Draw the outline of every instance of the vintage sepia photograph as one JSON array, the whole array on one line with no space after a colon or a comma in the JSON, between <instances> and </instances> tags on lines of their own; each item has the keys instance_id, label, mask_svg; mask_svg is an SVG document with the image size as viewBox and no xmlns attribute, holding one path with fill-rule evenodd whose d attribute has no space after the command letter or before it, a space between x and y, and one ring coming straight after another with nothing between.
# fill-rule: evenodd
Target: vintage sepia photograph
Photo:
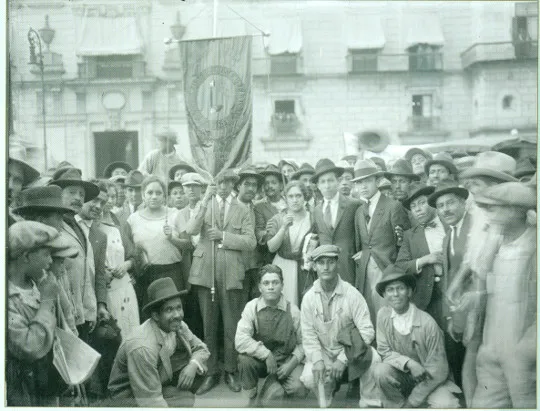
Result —
<instances>
[{"instance_id":1,"label":"vintage sepia photograph","mask_svg":"<svg viewBox=\"0 0 540 411\"><path fill-rule=\"evenodd\" d=\"M4 405L8 407L340 408L537 409L537 231L538 1L201 0L8 0L6 4L5 153L5 344Z\"/></svg>"}]
</instances>

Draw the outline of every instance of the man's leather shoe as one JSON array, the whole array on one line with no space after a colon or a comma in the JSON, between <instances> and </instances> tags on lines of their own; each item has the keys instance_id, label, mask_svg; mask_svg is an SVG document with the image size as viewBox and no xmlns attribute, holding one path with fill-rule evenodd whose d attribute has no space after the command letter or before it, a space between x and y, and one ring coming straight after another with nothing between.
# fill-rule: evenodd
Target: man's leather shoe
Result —
<instances>
[{"instance_id":1,"label":"man's leather shoe","mask_svg":"<svg viewBox=\"0 0 540 411\"><path fill-rule=\"evenodd\" d=\"M205 377L202 383L196 392L196 395L201 395L206 393L219 384L219 375L211 375Z\"/></svg>"},{"instance_id":2,"label":"man's leather shoe","mask_svg":"<svg viewBox=\"0 0 540 411\"><path fill-rule=\"evenodd\" d=\"M241 391L241 387L239 382L235 374L226 372L225 375L225 381L230 390L234 392L239 392Z\"/></svg>"}]
</instances>

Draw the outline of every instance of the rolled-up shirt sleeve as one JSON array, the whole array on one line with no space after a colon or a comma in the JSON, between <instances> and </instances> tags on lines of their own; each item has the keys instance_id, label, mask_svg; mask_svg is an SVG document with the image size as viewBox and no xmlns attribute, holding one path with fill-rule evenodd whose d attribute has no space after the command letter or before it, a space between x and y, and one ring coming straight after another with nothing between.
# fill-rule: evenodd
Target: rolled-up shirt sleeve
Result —
<instances>
[{"instance_id":1,"label":"rolled-up shirt sleeve","mask_svg":"<svg viewBox=\"0 0 540 411\"><path fill-rule=\"evenodd\" d=\"M258 359L264 362L271 352L268 348L265 347L263 343L254 339L253 336L255 332L256 306L258 300L251 300L245 307L241 315L241 318L238 323L235 338L235 347L238 353L247 355Z\"/></svg>"},{"instance_id":2,"label":"rolled-up shirt sleeve","mask_svg":"<svg viewBox=\"0 0 540 411\"><path fill-rule=\"evenodd\" d=\"M140 347L130 351L127 355L127 364L129 371L129 379L131 388L137 402L140 407L169 407L163 396L162 389L162 384L157 366L158 360L157 356L150 351L147 347Z\"/></svg>"},{"instance_id":3,"label":"rolled-up shirt sleeve","mask_svg":"<svg viewBox=\"0 0 540 411\"><path fill-rule=\"evenodd\" d=\"M316 309L312 299L309 298L313 296L313 294L309 295L306 295L302 303L301 310L301 321L302 343L306 359L308 362L315 363L323 359L322 348L315 329L314 326L315 321Z\"/></svg>"}]
</instances>

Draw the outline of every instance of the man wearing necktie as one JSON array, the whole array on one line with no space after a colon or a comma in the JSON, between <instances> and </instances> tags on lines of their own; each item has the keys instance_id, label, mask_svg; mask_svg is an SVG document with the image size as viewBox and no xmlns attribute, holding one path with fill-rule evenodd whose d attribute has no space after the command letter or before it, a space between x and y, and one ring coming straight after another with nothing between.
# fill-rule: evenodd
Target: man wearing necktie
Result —
<instances>
[{"instance_id":1,"label":"man wearing necktie","mask_svg":"<svg viewBox=\"0 0 540 411\"><path fill-rule=\"evenodd\" d=\"M455 336L449 327L451 318L450 308L446 297L449 285L460 268L465 254L468 236L471 226L471 217L466 211L466 200L469 194L467 190L458 186L454 180L443 180L438 185L435 191L428 197L428 204L432 207L436 207L439 217L443 223L447 224L450 228L443 240L443 246L442 250L443 256L442 262L443 270L439 287L443 296L442 309L442 323L445 334L445 345L450 368L457 386L462 387L462 370L465 353L465 346L459 341L461 336Z\"/></svg>"},{"instance_id":2,"label":"man wearing necktie","mask_svg":"<svg viewBox=\"0 0 540 411\"><path fill-rule=\"evenodd\" d=\"M444 238L446 234L445 228L440 219L435 209L428 204L428 198L436 188L432 186L427 186L423 183L413 183L409 188L408 198L402 204L411 212L417 223L414 227L404 233L403 243L400 248L395 265L405 270L407 274L414 275L416 279L416 290L411 299L419 309L427 311L435 320L442 329L444 325L442 310L443 295L440 288L440 283L443 272L442 267L443 255L442 250Z\"/></svg>"}]
</instances>

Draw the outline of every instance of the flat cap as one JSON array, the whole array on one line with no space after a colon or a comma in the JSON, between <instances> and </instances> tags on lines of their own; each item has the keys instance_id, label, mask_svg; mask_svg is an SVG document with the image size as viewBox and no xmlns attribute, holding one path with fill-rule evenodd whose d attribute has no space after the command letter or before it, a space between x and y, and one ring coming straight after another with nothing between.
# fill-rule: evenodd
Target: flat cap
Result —
<instances>
[{"instance_id":1,"label":"flat cap","mask_svg":"<svg viewBox=\"0 0 540 411\"><path fill-rule=\"evenodd\" d=\"M182 185L196 185L201 186L206 185L208 184L199 173L191 172L187 173L182 176L181 181Z\"/></svg>"},{"instance_id":2,"label":"flat cap","mask_svg":"<svg viewBox=\"0 0 540 411\"><path fill-rule=\"evenodd\" d=\"M491 205L510 206L529 208L536 208L537 202L536 192L534 188L519 182L506 182L489 187L483 190L479 193L475 195L475 202L480 205L485 204Z\"/></svg>"},{"instance_id":3,"label":"flat cap","mask_svg":"<svg viewBox=\"0 0 540 411\"><path fill-rule=\"evenodd\" d=\"M47 247L58 250L69 248L69 243L65 237L61 236L57 230L52 227L39 222L31 221L21 221L13 224L8 230L8 245L10 257L15 260L28 250Z\"/></svg>"},{"instance_id":4,"label":"flat cap","mask_svg":"<svg viewBox=\"0 0 540 411\"><path fill-rule=\"evenodd\" d=\"M337 245L325 244L327 245L322 245L313 250L310 257L310 258L313 262L322 257L338 257L341 251L340 247L336 246Z\"/></svg>"}]
</instances>

